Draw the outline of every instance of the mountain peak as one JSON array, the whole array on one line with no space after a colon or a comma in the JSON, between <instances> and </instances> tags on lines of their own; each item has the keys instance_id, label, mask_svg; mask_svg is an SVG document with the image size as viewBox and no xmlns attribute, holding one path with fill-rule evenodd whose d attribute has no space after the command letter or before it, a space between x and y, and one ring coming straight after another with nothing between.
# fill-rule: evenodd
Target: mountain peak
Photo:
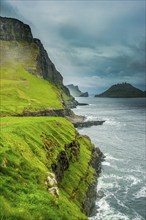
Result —
<instances>
[{"instance_id":1,"label":"mountain peak","mask_svg":"<svg viewBox=\"0 0 146 220\"><path fill-rule=\"evenodd\" d=\"M17 19L13 18L1 17L0 15L0 39L3 40L7 40L24 41L31 42L33 41L33 37L29 25L25 24Z\"/></svg>"}]
</instances>

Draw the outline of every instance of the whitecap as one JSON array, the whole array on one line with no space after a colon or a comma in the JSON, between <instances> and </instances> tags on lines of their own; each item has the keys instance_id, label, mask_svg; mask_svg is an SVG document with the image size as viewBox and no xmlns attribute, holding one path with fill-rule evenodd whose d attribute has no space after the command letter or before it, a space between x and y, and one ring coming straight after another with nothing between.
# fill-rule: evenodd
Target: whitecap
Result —
<instances>
[{"instance_id":1,"label":"whitecap","mask_svg":"<svg viewBox=\"0 0 146 220\"><path fill-rule=\"evenodd\" d=\"M91 115L90 116L86 116L86 120L84 121L94 121L99 119L95 116Z\"/></svg>"},{"instance_id":2,"label":"whitecap","mask_svg":"<svg viewBox=\"0 0 146 220\"><path fill-rule=\"evenodd\" d=\"M125 215L123 213L119 212L112 207L110 205L106 200L106 197L103 197L105 198L99 200L99 202L97 202L97 204L98 208L99 206L97 215L92 217L92 218L89 219L91 220L104 220L102 219L107 220L129 220L129 218Z\"/></svg>"},{"instance_id":3,"label":"whitecap","mask_svg":"<svg viewBox=\"0 0 146 220\"><path fill-rule=\"evenodd\" d=\"M123 161L125 159L117 158L116 158L109 154L105 154L106 158L106 160L112 160L119 161Z\"/></svg>"},{"instance_id":4,"label":"whitecap","mask_svg":"<svg viewBox=\"0 0 146 220\"><path fill-rule=\"evenodd\" d=\"M130 181L128 180L132 181L132 182L130 186L136 185L141 182L141 180L134 176L130 175L126 177L126 180Z\"/></svg>"},{"instance_id":5,"label":"whitecap","mask_svg":"<svg viewBox=\"0 0 146 220\"><path fill-rule=\"evenodd\" d=\"M101 165L107 166L111 166L110 162L105 161L101 163L103 164Z\"/></svg>"},{"instance_id":6,"label":"whitecap","mask_svg":"<svg viewBox=\"0 0 146 220\"><path fill-rule=\"evenodd\" d=\"M146 197L146 186L143 187L136 193L133 195L137 198Z\"/></svg>"}]
</instances>

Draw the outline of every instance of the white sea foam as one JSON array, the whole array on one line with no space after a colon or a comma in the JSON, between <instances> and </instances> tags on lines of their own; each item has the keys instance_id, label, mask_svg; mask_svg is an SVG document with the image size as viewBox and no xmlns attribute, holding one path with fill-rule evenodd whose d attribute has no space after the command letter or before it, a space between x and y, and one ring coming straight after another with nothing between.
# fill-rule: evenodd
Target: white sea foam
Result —
<instances>
[{"instance_id":1,"label":"white sea foam","mask_svg":"<svg viewBox=\"0 0 146 220\"><path fill-rule=\"evenodd\" d=\"M127 216L120 212L119 212L112 207L110 205L106 200L106 198L105 196L102 200L101 198L97 204L99 208L98 207L98 212L97 216L95 216L91 218L88 219L92 220L104 220L102 219L107 220L130 220Z\"/></svg>"},{"instance_id":2,"label":"white sea foam","mask_svg":"<svg viewBox=\"0 0 146 220\"><path fill-rule=\"evenodd\" d=\"M105 161L101 163L103 164L101 165L107 166L111 166L110 162Z\"/></svg>"},{"instance_id":3,"label":"white sea foam","mask_svg":"<svg viewBox=\"0 0 146 220\"><path fill-rule=\"evenodd\" d=\"M143 187L136 193L133 195L137 198L146 197L146 186Z\"/></svg>"},{"instance_id":4,"label":"white sea foam","mask_svg":"<svg viewBox=\"0 0 146 220\"><path fill-rule=\"evenodd\" d=\"M106 158L106 160L112 160L119 161L123 161L125 159L117 158L116 158L109 154L105 154Z\"/></svg>"},{"instance_id":5,"label":"white sea foam","mask_svg":"<svg viewBox=\"0 0 146 220\"><path fill-rule=\"evenodd\" d=\"M118 99L115 103L115 99L100 99L99 103L97 99L91 100L91 106L86 106L80 107L80 110L75 110L76 114L86 115L88 120L105 120L105 123L101 126L89 128L84 130L85 134L89 135L94 144L99 147L104 153L109 152L106 156L106 159L103 163L103 168L101 177L98 180L97 191L103 191L103 198L97 198L97 202L99 214L89 219L94 220L144 220L143 215L144 204L140 202L138 205L136 197L139 201L143 201L143 197L146 196L146 188L142 187L144 183L144 174L145 176L144 168L145 162L144 157L145 147L144 138L145 134L144 117L145 110L140 108L130 108L129 112L129 102L134 106L138 106L143 100L128 100ZM129 210L125 207L128 203ZM90 98L89 96L88 102L90 102ZM131 206L129 205L132 200ZM93 101L95 101L95 107Z\"/></svg>"},{"instance_id":6,"label":"white sea foam","mask_svg":"<svg viewBox=\"0 0 146 220\"><path fill-rule=\"evenodd\" d=\"M89 115L91 116L85 116L86 118L85 122L86 121L91 121L100 120L102 119L98 119L97 116Z\"/></svg>"},{"instance_id":7,"label":"white sea foam","mask_svg":"<svg viewBox=\"0 0 146 220\"><path fill-rule=\"evenodd\" d=\"M121 123L115 120L110 120L112 119L108 120L105 119L105 124L115 126L120 126L121 124Z\"/></svg>"},{"instance_id":8,"label":"white sea foam","mask_svg":"<svg viewBox=\"0 0 146 220\"><path fill-rule=\"evenodd\" d=\"M130 175L126 177L126 180L131 181L131 185L130 186L136 185L141 182L141 180L134 176Z\"/></svg>"},{"instance_id":9,"label":"white sea foam","mask_svg":"<svg viewBox=\"0 0 146 220\"><path fill-rule=\"evenodd\" d=\"M96 104L89 104L89 106L96 106Z\"/></svg>"}]
</instances>

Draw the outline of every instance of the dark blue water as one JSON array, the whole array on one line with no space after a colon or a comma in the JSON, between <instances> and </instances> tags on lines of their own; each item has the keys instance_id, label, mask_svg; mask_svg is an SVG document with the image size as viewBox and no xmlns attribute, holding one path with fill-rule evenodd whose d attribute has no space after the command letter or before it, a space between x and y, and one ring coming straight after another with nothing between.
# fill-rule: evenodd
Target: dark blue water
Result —
<instances>
[{"instance_id":1,"label":"dark blue water","mask_svg":"<svg viewBox=\"0 0 146 220\"><path fill-rule=\"evenodd\" d=\"M90 220L142 220L146 219L146 146L146 138L145 134L146 130L146 119L145 110L146 98L130 99L122 99L100 98L78 98L79 102L89 103L89 106L80 106L73 111L78 114L87 116L88 120L98 119L99 120L107 120L103 125L80 129L80 133L88 135L94 144L99 147L106 156L106 161L102 165L102 173L99 179L97 189L103 196L101 199L97 199L98 212L97 216L93 216Z\"/></svg>"}]
</instances>

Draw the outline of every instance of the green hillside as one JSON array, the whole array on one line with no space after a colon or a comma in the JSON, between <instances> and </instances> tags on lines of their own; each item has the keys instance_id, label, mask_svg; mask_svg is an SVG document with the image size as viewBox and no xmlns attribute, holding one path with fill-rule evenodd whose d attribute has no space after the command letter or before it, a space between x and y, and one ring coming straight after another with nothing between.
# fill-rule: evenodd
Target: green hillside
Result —
<instances>
[{"instance_id":1,"label":"green hillside","mask_svg":"<svg viewBox=\"0 0 146 220\"><path fill-rule=\"evenodd\" d=\"M43 79L41 79L29 73L20 65L10 65L6 66L1 66L1 114L3 115L16 113L20 113L27 109L30 111L34 111L42 109L59 109L63 108L62 106L62 102L59 89L54 85Z\"/></svg>"},{"instance_id":2,"label":"green hillside","mask_svg":"<svg viewBox=\"0 0 146 220\"><path fill-rule=\"evenodd\" d=\"M0 94L1 106L1 115L11 115L15 113L20 113L27 109L30 111L35 111L43 109L63 109L62 103L61 90L53 83L40 78L28 72L26 69L35 67L36 63L35 61L36 57L37 50L33 44L27 43L17 42L19 43L13 42L1 41L1 52L4 56L1 56L1 64L0 68L1 88ZM29 56L26 54L30 54Z\"/></svg>"},{"instance_id":3,"label":"green hillside","mask_svg":"<svg viewBox=\"0 0 146 220\"><path fill-rule=\"evenodd\" d=\"M93 179L94 170L89 164L91 157L91 150L94 148L89 139L79 135L74 128L73 125L63 118L45 117L5 117L1 119L1 137L0 158L0 192L1 196L0 217L2 219L17 220L24 219L29 220L33 219L56 220L63 220L67 219L71 220L82 219L87 219L85 215L82 212L82 204L85 199L87 188L92 183ZM62 176L62 181L58 180L59 192L59 198L49 193L45 183L47 179L48 172L52 172L51 164L57 163L57 158L60 152L64 151L69 161L69 168L65 170ZM76 140L80 146L80 150L75 154L69 150L65 149L66 144L70 143L74 140ZM72 153L72 157L68 156Z\"/></svg>"},{"instance_id":4,"label":"green hillside","mask_svg":"<svg viewBox=\"0 0 146 220\"><path fill-rule=\"evenodd\" d=\"M52 114L56 111L50 111L50 117L42 116L42 112L47 112L47 110L58 110L62 109L66 112L70 112L69 106L75 107L77 103L74 98L70 95L69 91L63 84L63 78L49 58L43 46L39 40L33 38L30 27L17 19L5 18L0 17L1 38L0 45L0 76L1 80L0 93L0 156L0 220L86 220L94 209L93 201L96 195L95 189L97 177L101 168L101 160L102 154L99 149L95 149L89 138L85 136L80 135L71 123L63 117L53 117ZM26 112L35 115L39 115L34 113L40 113L40 117L24 117Z\"/></svg>"}]
</instances>

